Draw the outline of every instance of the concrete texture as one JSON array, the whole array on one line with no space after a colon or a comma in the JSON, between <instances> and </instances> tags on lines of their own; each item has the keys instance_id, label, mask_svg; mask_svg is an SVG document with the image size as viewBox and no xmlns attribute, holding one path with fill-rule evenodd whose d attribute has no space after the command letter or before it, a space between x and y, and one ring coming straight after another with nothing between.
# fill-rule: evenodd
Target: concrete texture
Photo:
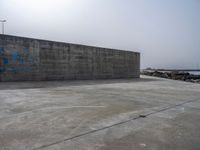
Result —
<instances>
[{"instance_id":1,"label":"concrete texture","mask_svg":"<svg viewBox=\"0 0 200 150\"><path fill-rule=\"evenodd\" d=\"M140 54L136 52L126 51L111 49L95 47L73 44L58 42L42 40L20 37L5 35L0 35L0 81L15 81L56 80L86 79L92 79L133 78L138 78L140 74Z\"/></svg>"},{"instance_id":2,"label":"concrete texture","mask_svg":"<svg viewBox=\"0 0 200 150\"><path fill-rule=\"evenodd\" d=\"M88 81L36 82L12 82L0 83L0 149L3 150L95 150L200 150L199 142L200 136L200 85L191 83L183 82L151 77L142 76L141 79L92 80Z\"/></svg>"}]
</instances>

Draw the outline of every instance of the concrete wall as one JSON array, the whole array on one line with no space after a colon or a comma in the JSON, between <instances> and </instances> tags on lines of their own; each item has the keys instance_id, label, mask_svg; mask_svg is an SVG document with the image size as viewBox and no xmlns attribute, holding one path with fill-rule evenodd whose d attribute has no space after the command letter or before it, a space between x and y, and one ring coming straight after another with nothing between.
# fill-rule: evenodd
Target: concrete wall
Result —
<instances>
[{"instance_id":1,"label":"concrete wall","mask_svg":"<svg viewBox=\"0 0 200 150\"><path fill-rule=\"evenodd\" d=\"M57 42L26 38L6 35L0 35L0 81L20 81L53 80L83 79L96 79L119 78L138 78L140 70L140 54L135 52L125 51L95 47Z\"/></svg>"}]
</instances>

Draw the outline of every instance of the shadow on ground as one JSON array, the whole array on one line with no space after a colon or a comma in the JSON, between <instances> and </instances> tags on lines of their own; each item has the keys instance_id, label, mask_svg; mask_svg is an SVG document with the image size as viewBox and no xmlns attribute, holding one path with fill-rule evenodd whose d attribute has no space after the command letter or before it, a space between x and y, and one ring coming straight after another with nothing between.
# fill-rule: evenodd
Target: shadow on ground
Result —
<instances>
[{"instance_id":1,"label":"shadow on ground","mask_svg":"<svg viewBox=\"0 0 200 150\"><path fill-rule=\"evenodd\" d=\"M0 82L0 90L4 90L27 89L45 88L59 87L76 86L93 85L107 84L124 83L142 82L147 82L160 81L160 79L156 78L146 78L140 77L142 78L135 79L129 78L131 79L107 79L89 80L74 80L56 81L36 81L12 82Z\"/></svg>"}]
</instances>

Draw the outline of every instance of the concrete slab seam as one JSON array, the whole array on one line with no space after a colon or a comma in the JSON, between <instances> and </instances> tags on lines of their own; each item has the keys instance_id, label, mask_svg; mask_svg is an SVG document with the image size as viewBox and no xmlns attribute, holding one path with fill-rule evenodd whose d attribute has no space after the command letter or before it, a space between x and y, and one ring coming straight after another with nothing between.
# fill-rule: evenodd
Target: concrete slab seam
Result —
<instances>
[{"instance_id":1,"label":"concrete slab seam","mask_svg":"<svg viewBox=\"0 0 200 150\"><path fill-rule=\"evenodd\" d=\"M195 99L191 100L190 100L176 105L170 106L160 110L154 111L150 113L146 114L140 114L136 117L129 119L125 121L120 122L109 126L106 126L102 128L94 130L87 132L71 137L58 141L57 141L53 143L44 145L37 148L31 149L34 150L38 150L58 144L64 142L72 140L87 135L98 132L99 131L100 131L114 127L120 125L133 121L139 119L144 119L149 116L152 115L162 112L175 108L179 106L181 106L185 104L193 102L198 101L200 100L200 98Z\"/></svg>"}]
</instances>

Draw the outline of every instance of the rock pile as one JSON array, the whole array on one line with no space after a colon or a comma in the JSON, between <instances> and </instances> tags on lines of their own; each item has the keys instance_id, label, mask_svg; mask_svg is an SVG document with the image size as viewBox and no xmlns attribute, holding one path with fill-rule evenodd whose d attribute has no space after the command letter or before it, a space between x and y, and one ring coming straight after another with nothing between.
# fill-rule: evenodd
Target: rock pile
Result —
<instances>
[{"instance_id":1,"label":"rock pile","mask_svg":"<svg viewBox=\"0 0 200 150\"><path fill-rule=\"evenodd\" d=\"M140 73L144 75L145 75L158 77L171 79L176 80L180 80L188 82L199 83L200 85L200 75L194 75L187 72L177 72L179 71L167 72L156 71L148 70L144 70Z\"/></svg>"}]
</instances>

